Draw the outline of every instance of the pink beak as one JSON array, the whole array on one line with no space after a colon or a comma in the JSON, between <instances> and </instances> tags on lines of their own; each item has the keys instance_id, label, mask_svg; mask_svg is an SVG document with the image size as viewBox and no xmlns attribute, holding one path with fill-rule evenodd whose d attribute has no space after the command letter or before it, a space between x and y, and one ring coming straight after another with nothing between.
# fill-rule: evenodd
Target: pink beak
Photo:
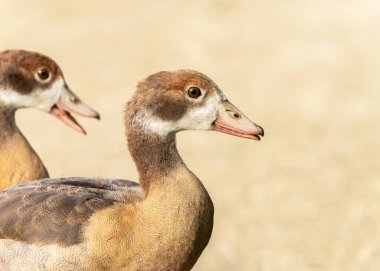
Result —
<instances>
[{"instance_id":1,"label":"pink beak","mask_svg":"<svg viewBox=\"0 0 380 271\"><path fill-rule=\"evenodd\" d=\"M100 119L100 115L94 110L85 104L70 90L70 89L66 88L62 93L60 98L56 104L51 108L50 113L55 116L62 121L67 125L72 128L86 135L86 131L83 128L70 113L75 113L79 115L84 117Z\"/></svg>"},{"instance_id":2,"label":"pink beak","mask_svg":"<svg viewBox=\"0 0 380 271\"><path fill-rule=\"evenodd\" d=\"M250 120L237 108L231 103L227 100L222 100L219 105L219 113L217 118L214 123L213 130L241 137L248 138L256 140L260 140L264 135L264 129Z\"/></svg>"}]
</instances>

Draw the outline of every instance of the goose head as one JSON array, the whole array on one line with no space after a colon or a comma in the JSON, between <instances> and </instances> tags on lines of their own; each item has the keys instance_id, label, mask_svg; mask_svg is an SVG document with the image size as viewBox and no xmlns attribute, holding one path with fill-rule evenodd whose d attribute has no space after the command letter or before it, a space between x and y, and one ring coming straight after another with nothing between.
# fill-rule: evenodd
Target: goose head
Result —
<instances>
[{"instance_id":1,"label":"goose head","mask_svg":"<svg viewBox=\"0 0 380 271\"><path fill-rule=\"evenodd\" d=\"M16 110L20 108L35 108L51 114L59 119L72 128L85 134L85 131L70 113L74 113L84 117L94 118L99 119L99 114L94 110L82 102L78 96L70 90L59 67L53 60L46 56L37 53L19 50L10 50L0 53L0 104L10 110Z\"/></svg>"},{"instance_id":2,"label":"goose head","mask_svg":"<svg viewBox=\"0 0 380 271\"><path fill-rule=\"evenodd\" d=\"M139 82L134 96L127 105L127 118L133 127L137 127L142 130L148 133L163 137L173 134L183 130L212 130L236 136L258 140L264 135L264 130L258 125L253 122L235 106L231 103L216 84L212 80L202 73L191 70L178 70L173 72L165 71L156 73Z\"/></svg>"}]
</instances>

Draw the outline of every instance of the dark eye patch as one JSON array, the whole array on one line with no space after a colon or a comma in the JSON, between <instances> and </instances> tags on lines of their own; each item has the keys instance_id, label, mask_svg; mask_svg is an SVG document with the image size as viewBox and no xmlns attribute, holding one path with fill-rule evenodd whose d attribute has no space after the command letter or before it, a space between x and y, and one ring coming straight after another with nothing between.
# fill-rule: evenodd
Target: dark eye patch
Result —
<instances>
[{"instance_id":1,"label":"dark eye patch","mask_svg":"<svg viewBox=\"0 0 380 271\"><path fill-rule=\"evenodd\" d=\"M1 81L2 85L6 86L6 88L14 90L22 94L28 94L32 92L34 88L36 83L33 78L23 73L21 70L13 68L9 68L9 69L5 71L1 77Z\"/></svg>"},{"instance_id":2,"label":"dark eye patch","mask_svg":"<svg viewBox=\"0 0 380 271\"><path fill-rule=\"evenodd\" d=\"M167 95L161 95L159 98L155 99L155 103L153 103L147 108L151 108L152 111L154 115L164 120L171 121L179 119L184 115L187 110L187 105L185 101L179 97L175 97Z\"/></svg>"}]
</instances>

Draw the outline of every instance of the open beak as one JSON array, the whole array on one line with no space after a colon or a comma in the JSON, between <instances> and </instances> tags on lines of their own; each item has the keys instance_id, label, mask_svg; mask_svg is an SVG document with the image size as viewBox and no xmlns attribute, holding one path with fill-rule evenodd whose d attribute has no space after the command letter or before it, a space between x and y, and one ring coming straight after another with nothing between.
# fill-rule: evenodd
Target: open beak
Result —
<instances>
[{"instance_id":1,"label":"open beak","mask_svg":"<svg viewBox=\"0 0 380 271\"><path fill-rule=\"evenodd\" d=\"M100 119L100 115L96 111L92 109L81 101L78 96L75 95L69 88L65 87L57 103L52 106L50 113L62 121L67 125L72 128L86 135L86 132L80 124L76 120L70 113L74 113L84 117Z\"/></svg>"},{"instance_id":2,"label":"open beak","mask_svg":"<svg viewBox=\"0 0 380 271\"><path fill-rule=\"evenodd\" d=\"M264 135L264 129L250 120L237 108L227 100L221 100L219 107L219 111L218 116L213 125L213 130L241 137L248 138L256 140L260 140Z\"/></svg>"}]
</instances>

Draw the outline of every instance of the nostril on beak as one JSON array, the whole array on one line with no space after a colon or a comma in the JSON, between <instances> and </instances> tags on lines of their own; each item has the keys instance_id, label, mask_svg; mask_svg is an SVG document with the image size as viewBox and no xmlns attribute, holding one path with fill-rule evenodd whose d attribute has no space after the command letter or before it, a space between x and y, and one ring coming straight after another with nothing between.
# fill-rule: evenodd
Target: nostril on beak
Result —
<instances>
[{"instance_id":1,"label":"nostril on beak","mask_svg":"<svg viewBox=\"0 0 380 271\"><path fill-rule=\"evenodd\" d=\"M72 103L76 104L80 101L79 100L77 97L71 96L69 98Z\"/></svg>"},{"instance_id":2,"label":"nostril on beak","mask_svg":"<svg viewBox=\"0 0 380 271\"><path fill-rule=\"evenodd\" d=\"M239 119L241 118L241 114L237 112L235 112L229 109L226 109L226 113L227 111L228 113L231 117L235 119Z\"/></svg>"},{"instance_id":3,"label":"nostril on beak","mask_svg":"<svg viewBox=\"0 0 380 271\"><path fill-rule=\"evenodd\" d=\"M241 117L242 116L238 113L234 113L233 116L235 119L240 119Z\"/></svg>"}]
</instances>

